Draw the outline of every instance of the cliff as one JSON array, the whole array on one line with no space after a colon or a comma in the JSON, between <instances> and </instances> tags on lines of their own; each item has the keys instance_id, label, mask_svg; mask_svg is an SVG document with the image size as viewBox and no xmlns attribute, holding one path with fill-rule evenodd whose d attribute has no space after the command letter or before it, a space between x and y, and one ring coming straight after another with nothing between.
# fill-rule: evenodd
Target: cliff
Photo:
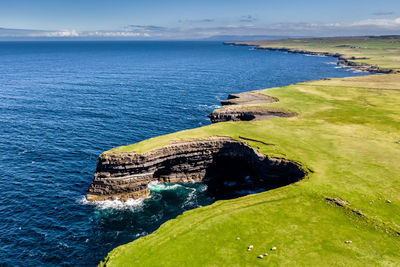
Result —
<instances>
[{"instance_id":1,"label":"cliff","mask_svg":"<svg viewBox=\"0 0 400 267\"><path fill-rule=\"evenodd\" d=\"M148 185L151 181L168 182L203 181L208 185L209 193L218 198L224 198L229 195L229 190L254 190L274 188L295 182L303 178L306 172L298 164L284 159L270 158L260 153L243 142L224 137L213 137L208 139L179 142L141 154L133 153L102 154L98 159L93 181L88 190L87 199L91 201L114 199L126 200L130 198L134 199L147 197L149 193ZM235 185L227 187L227 183Z\"/></svg>"},{"instance_id":2,"label":"cliff","mask_svg":"<svg viewBox=\"0 0 400 267\"><path fill-rule=\"evenodd\" d=\"M254 123L219 123L154 138L106 152L110 154L134 151L154 153L155 149L170 144L171 140L190 140L224 135L247 140L250 144L259 146L262 152L276 157L296 160L315 171L307 175L308 179L290 186L229 201L221 201L209 206L183 213L177 219L168 221L154 233L125 245L117 247L101 262L100 266L158 266L161 261L164 266L194 265L211 266L256 266L273 262L277 265L334 266L339 264L349 266L375 266L398 265L399 230L400 176L399 160L400 156L400 104L400 74L388 74L313 81L277 88L268 89L267 93L277 99L286 100L272 105L283 110L290 110L293 106L300 115L289 119L265 120ZM258 43L283 47L287 45L304 50L345 54L347 58L369 58L365 63L396 72L400 71L398 58L390 55L400 54L400 38L358 38L316 38L312 40L291 40L276 42L267 41ZM226 102L240 102L240 98L233 97ZM271 172L269 177L273 182L278 180ZM257 257L267 252L268 256L261 259ZM289 168L274 168L283 172ZM276 166L284 166L284 160L275 159L283 163ZM248 251L250 244L254 249ZM266 162L274 161L270 157ZM213 181L222 181L222 177Z\"/></svg>"},{"instance_id":3,"label":"cliff","mask_svg":"<svg viewBox=\"0 0 400 267\"><path fill-rule=\"evenodd\" d=\"M359 71L373 73L399 73L398 60L392 55L398 51L394 49L394 43L398 43L399 37L395 36L377 37L365 36L363 37L353 37L313 38L302 38L274 40L234 42L223 42L227 45L248 46L252 46L256 49L283 51L291 53L298 53L319 56L338 57L338 65L346 66ZM388 46L392 46L392 49L387 49Z\"/></svg>"}]
</instances>

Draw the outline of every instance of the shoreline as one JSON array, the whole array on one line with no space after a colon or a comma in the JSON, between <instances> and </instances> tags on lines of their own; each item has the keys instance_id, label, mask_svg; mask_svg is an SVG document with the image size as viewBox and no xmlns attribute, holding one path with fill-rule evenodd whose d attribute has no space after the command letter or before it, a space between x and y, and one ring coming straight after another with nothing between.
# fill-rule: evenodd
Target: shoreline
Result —
<instances>
[{"instance_id":1,"label":"shoreline","mask_svg":"<svg viewBox=\"0 0 400 267\"><path fill-rule=\"evenodd\" d=\"M364 72L368 72L373 74L380 73L390 74L396 72L392 70L387 70L371 65L363 63L352 62L345 58L342 54L338 53L322 52L316 52L298 49L286 48L260 47L260 45L246 44L235 42L227 42L223 44L230 45L238 45L253 46L257 49L264 50L270 50L285 51L291 53L297 53L313 55L318 56L327 56L334 57L338 58L338 65L344 65L349 67L355 70L359 70ZM274 147L276 145L273 143L266 143L265 141L253 138L238 136L243 140L251 142L256 142L260 144L264 144L269 146L273 145ZM116 249L114 249L105 259L101 264L105 264L109 261L111 256ZM143 242L143 238L133 241L134 243ZM167 225L173 224L170 220L166 223L162 225ZM298 84L294 84L287 87L294 87ZM166 148L166 145L161 145L160 148ZM277 100L279 99L274 96L270 96ZM365 217L369 216L362 213L364 218ZM155 151L154 149L150 149L149 152ZM329 199L329 197L325 197L324 200ZM185 213L186 218L188 213L186 211ZM307 82L303 84L312 83L313 82ZM270 155L263 152L261 154ZM355 57L351 59L360 59ZM124 246L116 248L120 249ZM119 153L126 153L124 152L116 152ZM362 78L358 79L362 81ZM243 92L244 94L249 92ZM193 129L194 132L197 129ZM141 154L135 153L137 155ZM194 211L199 209L195 209ZM171 139L174 140L174 138Z\"/></svg>"},{"instance_id":2,"label":"shoreline","mask_svg":"<svg viewBox=\"0 0 400 267\"><path fill-rule=\"evenodd\" d=\"M247 46L252 47L256 50L281 51L296 54L302 54L314 56L331 57L337 58L337 65L347 67L353 70L374 74L391 74L396 72L390 69L384 69L369 64L363 63L357 63L350 60L355 60L368 59L365 57L361 57L359 58L355 57L347 58L342 54L338 53L322 52L317 52L306 50L289 48L281 47L270 47L256 44L249 42L250 43L244 42L223 42L224 45L241 46Z\"/></svg>"}]
</instances>

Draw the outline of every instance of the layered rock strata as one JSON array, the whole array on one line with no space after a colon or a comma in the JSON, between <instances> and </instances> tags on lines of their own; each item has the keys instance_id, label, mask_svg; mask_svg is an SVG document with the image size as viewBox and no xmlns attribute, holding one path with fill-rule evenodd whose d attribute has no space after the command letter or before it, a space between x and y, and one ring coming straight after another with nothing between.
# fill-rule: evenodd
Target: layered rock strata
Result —
<instances>
[{"instance_id":1,"label":"layered rock strata","mask_svg":"<svg viewBox=\"0 0 400 267\"><path fill-rule=\"evenodd\" d=\"M153 181L168 182L202 181L207 184L210 192L218 198L218 194L224 194L227 186L230 190L239 189L244 190L267 189L286 185L297 181L303 178L306 172L297 164L284 159L270 158L260 153L243 142L223 137L214 137L208 139L177 142L155 150L140 154L132 152L116 153L104 153L98 158L96 172L87 193L87 199L91 201L113 199L126 200L130 198L137 199L149 196L148 184Z\"/></svg>"},{"instance_id":2,"label":"layered rock strata","mask_svg":"<svg viewBox=\"0 0 400 267\"><path fill-rule=\"evenodd\" d=\"M236 94L230 94L227 100L221 101L222 108L214 110L213 112L208 115L212 123L215 123L229 121L242 121L261 120L268 119L276 117L290 117L296 115L295 113L274 109L268 107L254 106L249 106L256 104L262 104L274 102L278 101L277 99L269 96L263 95L255 91Z\"/></svg>"},{"instance_id":3,"label":"layered rock strata","mask_svg":"<svg viewBox=\"0 0 400 267\"><path fill-rule=\"evenodd\" d=\"M224 122L229 121L242 121L263 120L268 119L276 117L290 117L294 115L286 112L264 109L266 110L244 110L226 109L221 110L216 110L212 112L212 113L208 115L212 123Z\"/></svg>"}]
</instances>

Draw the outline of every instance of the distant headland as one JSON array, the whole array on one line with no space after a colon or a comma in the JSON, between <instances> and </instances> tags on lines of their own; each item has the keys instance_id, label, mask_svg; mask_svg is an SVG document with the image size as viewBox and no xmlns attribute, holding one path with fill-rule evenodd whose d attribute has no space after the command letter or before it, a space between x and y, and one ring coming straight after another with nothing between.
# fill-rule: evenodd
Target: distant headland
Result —
<instances>
[{"instance_id":1,"label":"distant headland","mask_svg":"<svg viewBox=\"0 0 400 267\"><path fill-rule=\"evenodd\" d=\"M338 67L348 67L359 71L385 74L304 82L283 87L230 95L221 108L209 114L212 125L149 139L136 144L114 148L100 155L95 176L87 195L88 200L140 198L149 195L147 184L153 180L171 182L193 180L207 182L218 191L223 183L232 179L240 186L246 186L246 177L253 177L253 186L274 190L229 200L218 201L212 205L189 211L163 225L154 233L114 249L100 264L106 266L135 265L150 266L159 264L161 259L164 266L191 265L255 265L264 262L292 265L337 265L390 265L400 261L397 254L400 231L400 203L400 168L398 162L400 158L400 45L400 36L371 37L358 37L295 39L224 43L228 45L248 45L261 49L276 50L320 56L333 56L339 58Z\"/></svg>"}]
</instances>

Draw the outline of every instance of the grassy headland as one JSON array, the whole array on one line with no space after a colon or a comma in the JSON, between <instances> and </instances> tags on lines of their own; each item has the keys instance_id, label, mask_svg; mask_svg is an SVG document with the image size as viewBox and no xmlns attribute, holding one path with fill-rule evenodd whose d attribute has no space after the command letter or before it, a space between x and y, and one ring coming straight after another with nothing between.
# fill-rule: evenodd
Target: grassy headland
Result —
<instances>
[{"instance_id":1,"label":"grassy headland","mask_svg":"<svg viewBox=\"0 0 400 267\"><path fill-rule=\"evenodd\" d=\"M400 36L386 36L382 37L346 37L318 38L296 39L272 40L248 42L236 42L237 45L252 45L262 49L282 49L297 52L302 52L325 53L338 56L345 60L358 64L364 64L372 66L376 66L380 69L384 71L400 72Z\"/></svg>"},{"instance_id":2,"label":"grassy headland","mask_svg":"<svg viewBox=\"0 0 400 267\"><path fill-rule=\"evenodd\" d=\"M400 148L400 74L386 74L306 82L279 88L258 91L279 99L279 102L257 105L298 113L295 117L245 122L225 122L154 138L133 145L116 148L104 153L118 153L126 151L145 152L177 140L202 138L210 136L229 136L238 140L242 137L261 141L246 141L267 155L284 158L298 162L312 171L307 178L295 184L269 191L236 199L217 202L209 206L189 211L162 225L156 232L113 250L105 260L107 266L203 266L304 265L332 265L337 266L372 265L395 266L400 263ZM317 39L266 41L261 45L293 49L340 53L348 58L357 57L361 62L397 72L400 68L399 38L319 38ZM256 257L265 253L270 254L262 259ZM249 245L255 246L251 251L246 250Z\"/></svg>"}]
</instances>

